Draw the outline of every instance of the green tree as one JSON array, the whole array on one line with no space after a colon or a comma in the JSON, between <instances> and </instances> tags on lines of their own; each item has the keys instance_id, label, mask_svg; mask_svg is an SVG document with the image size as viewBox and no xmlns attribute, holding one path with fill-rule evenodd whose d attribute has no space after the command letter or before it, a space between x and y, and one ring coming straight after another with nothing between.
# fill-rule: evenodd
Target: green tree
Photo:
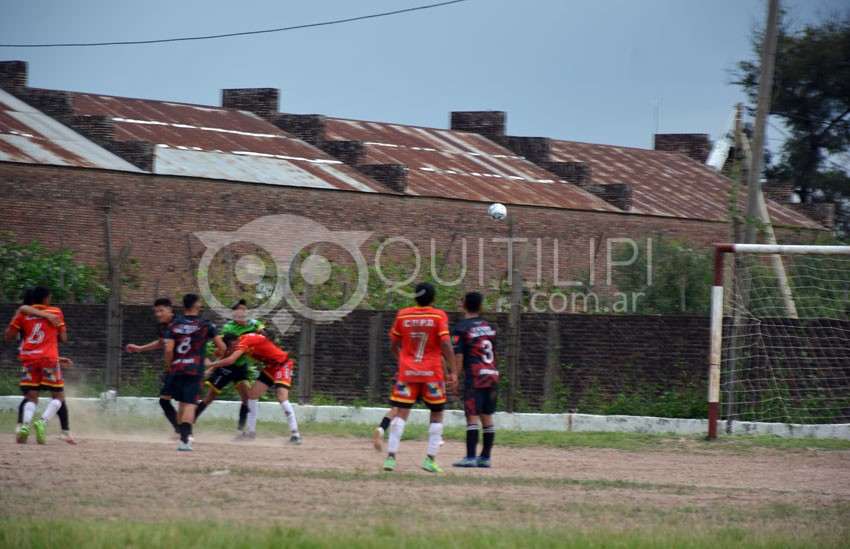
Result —
<instances>
[{"instance_id":1,"label":"green tree","mask_svg":"<svg viewBox=\"0 0 850 549\"><path fill-rule=\"evenodd\" d=\"M779 29L774 79L770 114L779 118L787 129L787 138L775 163L766 167L765 174L768 179L790 181L802 202L836 202L836 231L839 236L846 239L850 236L850 157L847 152L850 148L850 11L817 25L807 25L798 31L791 30L784 17ZM754 105L757 99L760 61L739 61L736 84L744 88ZM761 56L762 36L756 33L754 40L754 52L758 60Z\"/></svg>"},{"instance_id":2,"label":"green tree","mask_svg":"<svg viewBox=\"0 0 850 549\"><path fill-rule=\"evenodd\" d=\"M0 301L18 301L24 289L37 285L44 285L52 288L54 302L103 302L109 292L104 283L103 272L89 266L75 262L73 252L65 248L55 251L48 251L43 244L37 241L24 245L17 242L12 233L4 232L0 234Z\"/></svg>"}]
</instances>

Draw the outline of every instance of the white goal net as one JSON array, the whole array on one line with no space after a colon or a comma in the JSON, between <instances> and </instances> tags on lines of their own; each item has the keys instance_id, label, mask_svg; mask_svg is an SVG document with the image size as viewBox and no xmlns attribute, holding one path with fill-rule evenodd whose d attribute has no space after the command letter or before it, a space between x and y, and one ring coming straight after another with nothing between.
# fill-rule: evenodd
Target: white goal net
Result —
<instances>
[{"instance_id":1,"label":"white goal net","mask_svg":"<svg viewBox=\"0 0 850 549\"><path fill-rule=\"evenodd\" d=\"M722 300L722 313L713 307L713 316L721 313L722 321L713 317L713 331L722 330L719 342L713 332L713 348L719 345L718 413L721 424L725 423L729 433L734 421L774 422L796 424L825 424L850 423L850 247L827 246L719 245L718 256L725 253L725 264L718 262L724 284L719 292L717 275L714 297Z\"/></svg>"}]
</instances>

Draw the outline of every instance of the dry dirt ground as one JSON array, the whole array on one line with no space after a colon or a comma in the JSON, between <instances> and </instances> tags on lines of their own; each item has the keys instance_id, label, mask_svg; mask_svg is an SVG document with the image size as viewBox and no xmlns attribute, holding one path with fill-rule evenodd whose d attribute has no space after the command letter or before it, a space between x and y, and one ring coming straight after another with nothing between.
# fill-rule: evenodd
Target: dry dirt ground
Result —
<instances>
[{"instance_id":1,"label":"dry dirt ground","mask_svg":"<svg viewBox=\"0 0 850 549\"><path fill-rule=\"evenodd\" d=\"M380 471L384 456L374 450L368 437L310 436L306 425L303 446L291 448L283 437L266 435L251 443L236 443L224 432L199 432L194 452L179 452L165 434L80 433L75 447L49 436L47 445L16 444L11 434L0 437L0 518L11 518L37 515L71 519L165 523L181 520L238 521L247 524L310 524L332 529L375 527L394 519L419 528L422 508L443 524L471 523L544 529L657 529L710 530L717 527L762 528L772 533L785 532L798 542L811 535L850 540L846 517L850 516L850 451L752 449L740 453L717 451L699 446L645 451L575 448L495 448L492 469L453 469L450 463L465 453L461 441L447 441L437 456L446 473L435 476L419 469L427 443L421 440L403 441L395 473Z\"/></svg>"}]
</instances>

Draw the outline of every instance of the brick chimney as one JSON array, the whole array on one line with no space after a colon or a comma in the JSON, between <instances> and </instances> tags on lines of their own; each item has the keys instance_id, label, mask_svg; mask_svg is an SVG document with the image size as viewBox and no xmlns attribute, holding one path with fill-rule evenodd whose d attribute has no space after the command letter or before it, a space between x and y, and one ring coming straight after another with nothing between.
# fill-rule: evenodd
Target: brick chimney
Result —
<instances>
[{"instance_id":1,"label":"brick chimney","mask_svg":"<svg viewBox=\"0 0 850 549\"><path fill-rule=\"evenodd\" d=\"M792 203L793 189L793 184L789 181L769 181L764 183L762 187L764 195L766 198L783 205L787 205Z\"/></svg>"},{"instance_id":2,"label":"brick chimney","mask_svg":"<svg viewBox=\"0 0 850 549\"><path fill-rule=\"evenodd\" d=\"M505 136L506 114L504 111L456 111L451 113L451 119L450 126L452 130L463 131L477 133L498 142Z\"/></svg>"},{"instance_id":3,"label":"brick chimney","mask_svg":"<svg viewBox=\"0 0 850 549\"><path fill-rule=\"evenodd\" d=\"M252 112L256 114L265 120L270 120L279 112L279 90L274 88L245 88L243 89L226 89L222 90L222 106L226 108L230 108Z\"/></svg>"},{"instance_id":4,"label":"brick chimney","mask_svg":"<svg viewBox=\"0 0 850 549\"><path fill-rule=\"evenodd\" d=\"M701 163L705 163L710 153L711 148L708 136L707 134L655 134L654 147L656 151L675 152L680 153Z\"/></svg>"},{"instance_id":5,"label":"brick chimney","mask_svg":"<svg viewBox=\"0 0 850 549\"><path fill-rule=\"evenodd\" d=\"M325 143L326 123L326 116L320 115L277 114L270 120L275 126L297 137L318 148L322 148Z\"/></svg>"},{"instance_id":6,"label":"brick chimney","mask_svg":"<svg viewBox=\"0 0 850 549\"><path fill-rule=\"evenodd\" d=\"M835 227L835 217L836 203L805 203L787 204L786 206L800 213L822 225L832 231Z\"/></svg>"},{"instance_id":7,"label":"brick chimney","mask_svg":"<svg viewBox=\"0 0 850 549\"><path fill-rule=\"evenodd\" d=\"M404 194L406 191L408 179L408 169L406 165L400 164L363 164L357 167L363 173L397 192Z\"/></svg>"},{"instance_id":8,"label":"brick chimney","mask_svg":"<svg viewBox=\"0 0 850 549\"><path fill-rule=\"evenodd\" d=\"M0 64L0 88L5 90L14 95L18 95L27 89L28 81L28 66L26 61L2 61Z\"/></svg>"}]
</instances>

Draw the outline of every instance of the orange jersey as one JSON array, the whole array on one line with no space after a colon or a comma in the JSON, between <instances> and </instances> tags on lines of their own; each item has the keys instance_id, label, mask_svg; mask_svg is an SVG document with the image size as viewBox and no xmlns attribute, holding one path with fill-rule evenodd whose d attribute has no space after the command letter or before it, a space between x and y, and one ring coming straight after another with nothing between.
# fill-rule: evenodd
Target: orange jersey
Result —
<instances>
[{"instance_id":1,"label":"orange jersey","mask_svg":"<svg viewBox=\"0 0 850 549\"><path fill-rule=\"evenodd\" d=\"M390 333L390 338L401 342L399 361L398 381L407 382L444 382L442 347L442 341L449 339L448 317L444 311L431 307L417 307L404 308L398 313Z\"/></svg>"},{"instance_id":2,"label":"orange jersey","mask_svg":"<svg viewBox=\"0 0 850 549\"><path fill-rule=\"evenodd\" d=\"M24 335L19 353L20 360L49 359L58 359L59 355L58 348L58 333L66 329L62 311L56 307L40 305L35 305L34 307L59 317L60 325L56 328L44 318L32 315L19 314L15 316L9 328Z\"/></svg>"},{"instance_id":3,"label":"orange jersey","mask_svg":"<svg viewBox=\"0 0 850 549\"><path fill-rule=\"evenodd\" d=\"M255 360L262 362L267 365L282 364L286 363L288 359L288 354L262 335L257 333L249 333L239 337L238 344L236 348L244 352L244 354Z\"/></svg>"}]
</instances>

